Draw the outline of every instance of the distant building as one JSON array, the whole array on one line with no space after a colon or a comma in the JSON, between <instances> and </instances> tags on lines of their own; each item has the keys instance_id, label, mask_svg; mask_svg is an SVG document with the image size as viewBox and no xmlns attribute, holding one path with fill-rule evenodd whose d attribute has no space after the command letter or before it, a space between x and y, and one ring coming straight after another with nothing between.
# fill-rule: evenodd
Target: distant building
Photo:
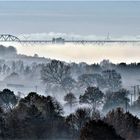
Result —
<instances>
[{"instance_id":1,"label":"distant building","mask_svg":"<svg viewBox=\"0 0 140 140\"><path fill-rule=\"evenodd\" d=\"M56 43L60 44L64 44L65 43L65 39L64 39L60 37L58 38L54 38L52 39L52 43L55 43L58 44Z\"/></svg>"},{"instance_id":2,"label":"distant building","mask_svg":"<svg viewBox=\"0 0 140 140\"><path fill-rule=\"evenodd\" d=\"M38 58L39 57L38 54L34 54L34 57Z\"/></svg>"}]
</instances>

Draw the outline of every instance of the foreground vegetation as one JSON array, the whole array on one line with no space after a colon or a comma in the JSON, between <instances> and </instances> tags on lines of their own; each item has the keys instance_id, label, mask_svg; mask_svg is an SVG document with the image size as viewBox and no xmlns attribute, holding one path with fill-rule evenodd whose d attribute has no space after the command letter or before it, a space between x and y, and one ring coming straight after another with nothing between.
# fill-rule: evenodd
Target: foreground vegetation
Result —
<instances>
[{"instance_id":1,"label":"foreground vegetation","mask_svg":"<svg viewBox=\"0 0 140 140\"><path fill-rule=\"evenodd\" d=\"M103 117L100 112L94 108L95 103L92 104L92 106L88 107L79 108L74 112L66 116L65 115L61 104L53 97L49 96L45 97L33 92L29 93L26 97L22 98L17 97L13 92L7 89L0 92L0 99L1 103L0 114L0 138L3 139L45 139L49 140L60 139L71 140L69 139L76 140L78 139L83 140L102 140L100 139L108 140L138 140L140 137L140 120L127 111L125 111L121 108L117 108L110 111L105 115ZM102 96L100 89L93 87L89 87L85 92L84 96L86 101L86 97L87 99L92 101L92 96L90 99L88 95L91 93L94 94L98 97L97 95L98 91ZM63 98L68 101L72 99L75 101L74 95L72 93ZM81 96L79 100L83 101ZM97 98L98 103L99 103L99 99Z\"/></svg>"}]
</instances>

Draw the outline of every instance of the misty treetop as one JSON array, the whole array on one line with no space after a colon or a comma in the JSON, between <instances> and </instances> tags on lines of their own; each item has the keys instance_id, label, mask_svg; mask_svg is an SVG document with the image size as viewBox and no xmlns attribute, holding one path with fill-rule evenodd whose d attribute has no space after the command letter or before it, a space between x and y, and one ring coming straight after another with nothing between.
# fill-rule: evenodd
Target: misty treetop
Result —
<instances>
[{"instance_id":1,"label":"misty treetop","mask_svg":"<svg viewBox=\"0 0 140 140\"><path fill-rule=\"evenodd\" d=\"M100 88L92 87L88 87L85 92L84 95L80 95L79 100L80 103L86 103L90 105L92 105L93 108L96 108L97 104L101 102L102 102L102 101L104 94L102 93L103 92L98 89Z\"/></svg>"},{"instance_id":2,"label":"misty treetop","mask_svg":"<svg viewBox=\"0 0 140 140\"><path fill-rule=\"evenodd\" d=\"M17 55L17 50L12 46L6 47L2 45L0 45L0 57L4 56L4 57L9 56L13 57L12 56L14 57L14 55Z\"/></svg>"},{"instance_id":3,"label":"misty treetop","mask_svg":"<svg viewBox=\"0 0 140 140\"><path fill-rule=\"evenodd\" d=\"M127 109L131 108L130 107L130 100L128 96L130 95L129 91L125 89L120 89L120 90L116 92L111 92L109 91L105 94L104 99L104 103L105 101L103 108L104 111L108 111L115 108L120 107Z\"/></svg>"},{"instance_id":4,"label":"misty treetop","mask_svg":"<svg viewBox=\"0 0 140 140\"><path fill-rule=\"evenodd\" d=\"M66 63L61 61L42 58L34 56L32 57L23 56L19 54L16 53L16 49L12 47L6 47L2 46L1 48L7 49L12 52L15 52L17 56L10 57L10 59L2 57L0 60L0 76L1 80L4 83L8 84L12 83L12 77L13 79L14 84L26 85L25 86L25 87L29 85L29 80L32 78L34 82L30 81L31 86L35 86L37 85L42 89L46 88L46 92L48 93L55 94L54 91L63 92L61 93L66 94L69 92L73 92L77 94L82 94L85 90L86 88L90 86L94 86L98 87L102 90L111 90L115 92L116 91L120 89L124 86L129 88L130 85L135 79L132 78L133 77L138 79L138 71L140 70L139 63L125 64L126 63L114 64L107 60L103 60L100 64L91 64L91 65L84 63L78 63L80 64L72 63ZM131 81L128 83L128 78L131 78ZM13 75L14 74L19 75L16 77ZM1 57L3 55L1 54L0 54ZM133 73L131 72L134 71Z\"/></svg>"}]
</instances>

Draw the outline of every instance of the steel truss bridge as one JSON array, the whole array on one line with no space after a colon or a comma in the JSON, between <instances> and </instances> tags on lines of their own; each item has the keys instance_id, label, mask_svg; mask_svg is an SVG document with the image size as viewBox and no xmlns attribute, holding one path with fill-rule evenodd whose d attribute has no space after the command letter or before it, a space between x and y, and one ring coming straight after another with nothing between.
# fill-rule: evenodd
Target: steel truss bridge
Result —
<instances>
[{"instance_id":1,"label":"steel truss bridge","mask_svg":"<svg viewBox=\"0 0 140 140\"><path fill-rule=\"evenodd\" d=\"M64 40L64 39L60 37L61 38L54 38L51 40L27 40L29 39L25 40L19 39L18 37L8 34L0 34L0 42L8 42L23 43L48 43L57 44L72 43L88 44L89 43L96 43L100 44L101 42L101 44L108 43L140 43L140 40L108 40L110 39L106 40Z\"/></svg>"}]
</instances>

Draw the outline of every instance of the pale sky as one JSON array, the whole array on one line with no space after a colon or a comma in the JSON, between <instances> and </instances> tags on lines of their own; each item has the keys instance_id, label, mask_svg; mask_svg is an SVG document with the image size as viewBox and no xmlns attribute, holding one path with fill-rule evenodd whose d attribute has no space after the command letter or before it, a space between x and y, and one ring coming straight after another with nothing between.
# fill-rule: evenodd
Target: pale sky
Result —
<instances>
[{"instance_id":1,"label":"pale sky","mask_svg":"<svg viewBox=\"0 0 140 140\"><path fill-rule=\"evenodd\" d=\"M16 1L6 1L4 2L0 1L0 33L20 34L43 33L55 32L56 33L65 33L69 34L71 33L83 35L87 35L106 36L109 32L111 36L115 37L116 36L136 36L140 35L140 2L121 2L99 1L101 2L91 1L76 1L78 2L72 1L67 2L65 1L52 1L54 2L44 1L40 2L38 1L34 2Z\"/></svg>"}]
</instances>

